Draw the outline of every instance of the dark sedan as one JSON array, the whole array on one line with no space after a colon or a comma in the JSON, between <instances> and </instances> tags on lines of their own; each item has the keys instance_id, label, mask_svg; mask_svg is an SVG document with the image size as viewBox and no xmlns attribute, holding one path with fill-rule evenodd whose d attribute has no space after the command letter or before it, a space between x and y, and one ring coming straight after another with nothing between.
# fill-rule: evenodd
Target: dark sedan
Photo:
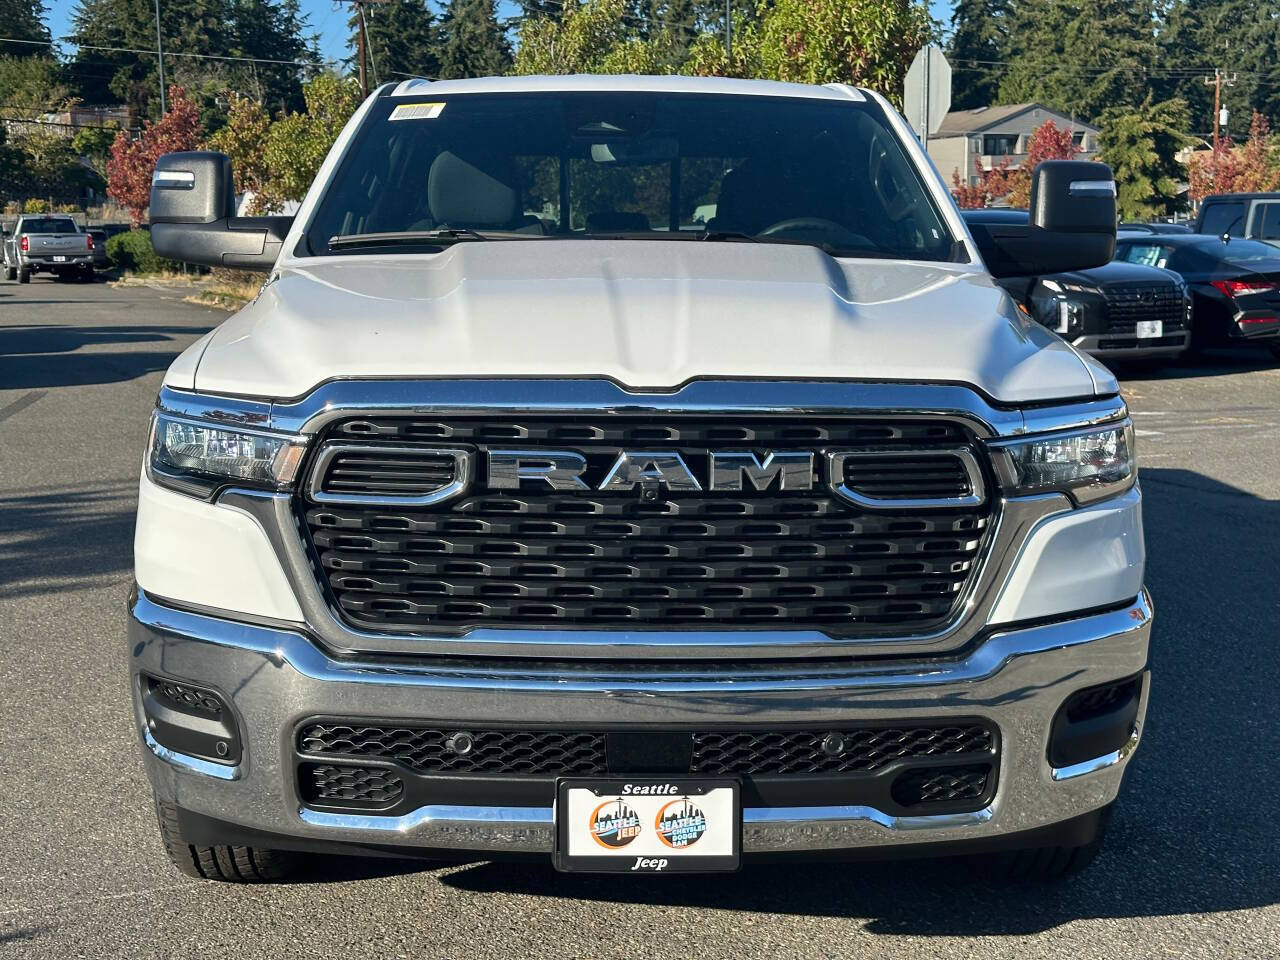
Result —
<instances>
[{"instance_id":1,"label":"dark sedan","mask_svg":"<svg viewBox=\"0 0 1280 960\"><path fill-rule=\"evenodd\" d=\"M1099 358L1115 360L1155 360L1175 358L1189 347L1191 319L1190 303L1184 282L1176 275L1158 267L1113 262L1093 269L1013 281L1003 284L1031 316L1077 347ZM982 249L981 231L984 225L1028 222L1026 210L990 209L962 211Z\"/></svg>"},{"instance_id":2,"label":"dark sedan","mask_svg":"<svg viewBox=\"0 0 1280 960\"><path fill-rule=\"evenodd\" d=\"M1126 236L1118 240L1116 259L1125 263L1154 266L1174 271L1186 281L1193 299L1195 320L1193 347L1201 347L1249 342L1267 346L1280 358L1280 250L1269 244L1242 238L1223 239L1204 235L1166 235L1145 237Z\"/></svg>"}]
</instances>

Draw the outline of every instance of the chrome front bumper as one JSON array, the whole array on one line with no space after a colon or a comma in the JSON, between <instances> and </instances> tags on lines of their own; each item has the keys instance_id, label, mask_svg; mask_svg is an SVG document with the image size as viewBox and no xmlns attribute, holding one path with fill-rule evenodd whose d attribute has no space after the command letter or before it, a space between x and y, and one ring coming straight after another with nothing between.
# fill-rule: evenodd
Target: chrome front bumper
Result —
<instances>
[{"instance_id":1,"label":"chrome front bumper","mask_svg":"<svg viewBox=\"0 0 1280 960\"><path fill-rule=\"evenodd\" d=\"M302 633L236 622L159 605L139 591L130 606L129 631L135 717L149 776L160 798L188 812L263 833L306 840L480 853L551 853L553 809L536 807L426 806L400 818L322 813L301 808L293 781L291 737L299 720L318 714L429 719L466 725L725 724L837 724L868 720L985 716L998 724L1001 738L999 785L993 802L975 813L896 817L862 806L751 808L744 810L744 852L823 851L995 838L1058 824L1096 810L1114 800L1145 720L1146 684L1132 737L1123 749L1072 768L1053 769L1045 756L1052 718L1067 696L1080 689L1134 675L1146 668L1152 608L1145 592L1129 605L1109 612L994 633L962 656L921 660L848 661L812 666L781 663L763 666L672 664L645 668L596 662L553 673L536 665L423 662L417 665L333 660ZM147 735L138 694L138 673L146 671L214 688L234 705L243 722L244 758L237 767L221 767L165 750Z\"/></svg>"}]
</instances>

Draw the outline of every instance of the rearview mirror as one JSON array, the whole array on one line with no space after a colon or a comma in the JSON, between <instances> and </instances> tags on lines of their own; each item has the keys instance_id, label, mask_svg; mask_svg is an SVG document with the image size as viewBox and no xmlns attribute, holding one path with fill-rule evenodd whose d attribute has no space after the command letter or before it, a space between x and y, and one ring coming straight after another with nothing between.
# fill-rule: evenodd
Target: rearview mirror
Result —
<instances>
[{"instance_id":1,"label":"rearview mirror","mask_svg":"<svg viewBox=\"0 0 1280 960\"><path fill-rule=\"evenodd\" d=\"M232 164L226 154L204 151L165 154L159 158L153 175L150 202L151 240L157 255L169 259L216 267L258 270L270 270L277 258L293 221L292 216L236 217Z\"/></svg>"},{"instance_id":2,"label":"rearview mirror","mask_svg":"<svg viewBox=\"0 0 1280 960\"><path fill-rule=\"evenodd\" d=\"M998 279L1038 276L1102 266L1113 258L1116 238L1116 190L1112 170L1105 164L1080 161L1043 161L1032 172L1029 223L971 223L971 233L991 274Z\"/></svg>"}]
</instances>

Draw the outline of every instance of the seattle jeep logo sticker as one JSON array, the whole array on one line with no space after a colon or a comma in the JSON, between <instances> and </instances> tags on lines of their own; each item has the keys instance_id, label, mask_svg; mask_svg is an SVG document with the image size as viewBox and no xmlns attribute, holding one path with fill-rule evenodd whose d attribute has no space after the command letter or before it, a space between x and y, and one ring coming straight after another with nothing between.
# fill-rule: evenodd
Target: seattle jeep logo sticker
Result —
<instances>
[{"instance_id":1,"label":"seattle jeep logo sticker","mask_svg":"<svg viewBox=\"0 0 1280 960\"><path fill-rule=\"evenodd\" d=\"M661 807L655 819L655 827L658 837L668 846L675 849L687 848L695 843L706 832L707 822L703 811L687 798L669 802Z\"/></svg>"},{"instance_id":2,"label":"seattle jeep logo sticker","mask_svg":"<svg viewBox=\"0 0 1280 960\"><path fill-rule=\"evenodd\" d=\"M622 800L609 800L597 806L591 814L590 823L591 834L596 841L607 848L621 848L632 842L641 832L640 818L636 812Z\"/></svg>"}]
</instances>

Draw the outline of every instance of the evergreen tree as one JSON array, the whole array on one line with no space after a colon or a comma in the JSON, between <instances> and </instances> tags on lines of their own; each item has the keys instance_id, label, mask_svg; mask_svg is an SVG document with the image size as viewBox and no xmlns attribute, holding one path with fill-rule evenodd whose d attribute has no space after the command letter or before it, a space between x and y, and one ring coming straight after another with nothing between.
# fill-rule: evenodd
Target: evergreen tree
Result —
<instances>
[{"instance_id":1,"label":"evergreen tree","mask_svg":"<svg viewBox=\"0 0 1280 960\"><path fill-rule=\"evenodd\" d=\"M439 76L443 79L501 75L510 67L512 57L510 45L496 17L494 0L450 0L445 12L442 30L445 38L441 48Z\"/></svg>"},{"instance_id":2,"label":"evergreen tree","mask_svg":"<svg viewBox=\"0 0 1280 960\"><path fill-rule=\"evenodd\" d=\"M37 43L14 43L0 45L0 52L12 56L26 56L48 54L49 49L38 44L50 42L51 36L44 22L45 10L42 0L0 0L0 23L5 37L16 40L33 41Z\"/></svg>"},{"instance_id":3,"label":"evergreen tree","mask_svg":"<svg viewBox=\"0 0 1280 960\"><path fill-rule=\"evenodd\" d=\"M1122 220L1145 220L1174 213L1181 206L1180 183L1185 171L1175 158L1178 151L1189 142L1186 133L1190 121L1186 104L1178 99L1154 104L1149 96L1137 107L1117 106L1105 111L1102 116L1101 150L1098 159L1110 165L1116 177L1118 212Z\"/></svg>"},{"instance_id":4,"label":"evergreen tree","mask_svg":"<svg viewBox=\"0 0 1280 960\"><path fill-rule=\"evenodd\" d=\"M957 0L951 19L951 35L947 51L953 70L952 109L967 110L996 103L1003 66L999 63L1007 58L1009 44L1007 30L1011 9L1010 0Z\"/></svg>"},{"instance_id":5,"label":"evergreen tree","mask_svg":"<svg viewBox=\"0 0 1280 960\"><path fill-rule=\"evenodd\" d=\"M1168 10L1165 26L1160 33L1161 62L1184 68L1162 80L1158 87L1162 96L1185 99L1191 112L1192 129L1207 140L1212 133L1214 88L1203 79L1212 76L1216 66L1235 80L1222 88L1222 103L1231 112L1230 131L1241 138L1247 130L1253 108L1264 114L1273 125L1280 125L1280 75L1276 71L1280 60L1280 13L1275 0L1174 0Z\"/></svg>"},{"instance_id":6,"label":"evergreen tree","mask_svg":"<svg viewBox=\"0 0 1280 960\"><path fill-rule=\"evenodd\" d=\"M1155 0L1017 0L1007 33L1019 48L1010 52L1010 63L1000 82L998 97L1004 103L1038 101L1077 118L1092 121L1111 106L1142 103L1151 85L1146 69L1157 62Z\"/></svg>"},{"instance_id":7,"label":"evergreen tree","mask_svg":"<svg viewBox=\"0 0 1280 960\"><path fill-rule=\"evenodd\" d=\"M366 29L371 61L368 65L371 90L374 84L414 77L434 78L440 75L441 30L426 0L389 0L385 2L366 6ZM347 63L354 64L358 55L358 12L354 11L347 24L352 32L349 44L356 53Z\"/></svg>"},{"instance_id":8,"label":"evergreen tree","mask_svg":"<svg viewBox=\"0 0 1280 960\"><path fill-rule=\"evenodd\" d=\"M301 13L298 0L232 0L230 31L234 56L258 58L263 61L291 61L295 63L273 63L264 62L235 64L227 90L255 99L273 113L301 109L303 105L302 84L304 68L294 64L301 62L319 63L314 39L304 35L308 25L307 17Z\"/></svg>"}]
</instances>

